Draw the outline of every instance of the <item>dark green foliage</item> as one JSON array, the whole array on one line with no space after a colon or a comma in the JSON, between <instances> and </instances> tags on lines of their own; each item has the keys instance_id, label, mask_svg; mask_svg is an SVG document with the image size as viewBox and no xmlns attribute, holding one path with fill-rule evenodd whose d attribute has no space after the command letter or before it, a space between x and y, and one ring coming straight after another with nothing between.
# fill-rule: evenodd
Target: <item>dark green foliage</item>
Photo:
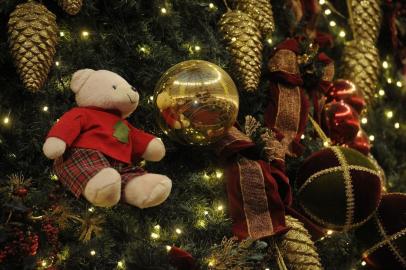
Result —
<instances>
[{"instance_id":1,"label":"dark green foliage","mask_svg":"<svg viewBox=\"0 0 406 270\"><path fill-rule=\"evenodd\" d=\"M82 68L105 69L119 73L138 89L141 95L139 109L128 119L133 125L163 138L167 149L167 157L160 163L146 163L147 171L167 174L173 181L173 191L167 202L158 207L142 210L121 204L109 210L97 208L89 215L100 215L105 217L101 233L85 244L79 241L81 227L79 222L69 219L59 235L61 245L58 256L54 256L54 262L59 269L116 269L118 261L123 261L128 269L172 269L168 262L165 245L177 245L194 255L205 270L207 264L206 257L213 246L220 243L224 236L231 237L231 222L226 217L227 207L223 176L216 171L221 168L210 148L181 146L166 138L154 122L154 108L148 101L159 78L169 67L184 60L201 59L213 62L230 71L229 58L218 34L216 24L225 9L221 0L115 0L86 0L80 13L76 16L67 15L57 6L56 1L44 0L44 4L57 15L57 23L64 36L60 38L55 60L61 64L52 68L47 83L41 92L34 94L27 92L20 82L8 51L7 38L7 25L8 15L21 0L3 0L0 4L0 148L0 245L13 235L8 229L16 226L25 231L31 231L40 233L40 247L36 256L20 260L12 260L0 265L0 269L34 269L37 263L52 256L52 249L41 229L41 221L30 218L50 214L52 206L63 205L69 206L73 214L80 217L88 215L90 205L83 199L77 200L55 181L51 180L52 163L42 155L42 146L46 133L57 118L74 106L74 97L69 88L69 78L74 71ZM395 81L396 68L392 67L382 77L382 86L386 92L385 96L377 99L376 105L368 114L368 123L364 128L376 138L372 152L387 173L390 190L406 191L406 135L405 114L402 107L406 102L405 91L392 84L386 85L386 77L391 76ZM356 241L348 235L339 235L318 244L325 269L348 269L358 261ZM243 124L245 116L249 114L261 120L268 94L266 62L272 50L269 45L264 48L263 77L258 94L241 93L239 123ZM285 10L285 1L278 0L273 2L277 30L273 40L275 44L291 34L292 14ZM304 156L296 159L288 159L288 174L293 184L299 167L306 156L321 148L321 141L314 138L310 126L303 141L306 148ZM9 189L9 175L20 172L32 181L27 197L23 199L13 196ZM338 65L343 42L336 42L335 46L327 51ZM160 225L159 239L151 240L151 234L156 224ZM336 17L337 24L348 29L347 19ZM394 112L394 119L388 120L384 113L390 109ZM380 44L382 51L388 52L387 41L383 40ZM322 28L327 29L328 21L323 19L320 23ZM401 122L401 129L393 129L394 122ZM82 37L82 31L89 31L89 37ZM7 124L2 123L7 115L11 121ZM183 230L181 236L175 233L176 228ZM225 211L217 210L220 204L225 206ZM216 5L214 9L209 8L210 1ZM161 14L161 8L166 8L167 14ZM195 45L201 46L200 52L194 49ZM91 250L97 253L93 256L89 254ZM45 112L43 106L49 106ZM205 225L200 227L202 219ZM9 220L10 210L13 214Z\"/></svg>"}]
</instances>

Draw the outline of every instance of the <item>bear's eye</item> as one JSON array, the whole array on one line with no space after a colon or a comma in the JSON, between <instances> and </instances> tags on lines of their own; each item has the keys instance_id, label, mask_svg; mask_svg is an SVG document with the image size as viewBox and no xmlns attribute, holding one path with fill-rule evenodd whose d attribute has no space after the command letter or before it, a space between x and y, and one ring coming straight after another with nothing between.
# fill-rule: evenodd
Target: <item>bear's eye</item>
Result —
<instances>
[{"instance_id":1,"label":"bear's eye","mask_svg":"<svg viewBox=\"0 0 406 270\"><path fill-rule=\"evenodd\" d=\"M117 86L116 85L112 85L112 87L115 91L117 88Z\"/></svg>"}]
</instances>

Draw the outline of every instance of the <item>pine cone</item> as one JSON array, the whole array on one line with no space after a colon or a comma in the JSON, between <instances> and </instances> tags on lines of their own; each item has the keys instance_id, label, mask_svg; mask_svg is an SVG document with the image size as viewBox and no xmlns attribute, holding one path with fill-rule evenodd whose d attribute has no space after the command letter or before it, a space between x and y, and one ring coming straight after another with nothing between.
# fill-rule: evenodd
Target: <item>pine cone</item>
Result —
<instances>
[{"instance_id":1,"label":"pine cone","mask_svg":"<svg viewBox=\"0 0 406 270\"><path fill-rule=\"evenodd\" d=\"M367 39L373 42L376 42L379 35L380 27L382 19L382 14L380 6L380 0L351 0L352 20L354 35L355 40L363 39Z\"/></svg>"},{"instance_id":2,"label":"pine cone","mask_svg":"<svg viewBox=\"0 0 406 270\"><path fill-rule=\"evenodd\" d=\"M83 0L58 0L58 3L60 7L62 7L63 10L70 15L76 15L81 9L83 2Z\"/></svg>"},{"instance_id":3,"label":"pine cone","mask_svg":"<svg viewBox=\"0 0 406 270\"><path fill-rule=\"evenodd\" d=\"M50 69L56 49L57 39L57 27L55 15L47 9L44 5L31 1L23 4L17 5L16 9L10 14L10 18L8 24L9 44L11 53L21 79L28 90L35 92L39 90L44 84Z\"/></svg>"},{"instance_id":4,"label":"pine cone","mask_svg":"<svg viewBox=\"0 0 406 270\"><path fill-rule=\"evenodd\" d=\"M303 224L296 219L292 217L287 215L286 220L287 226L292 228L283 236L280 246L280 250L281 252L287 267L290 270L316 270L323 269L320 260L319 256L312 240L308 232L304 227Z\"/></svg>"},{"instance_id":5,"label":"pine cone","mask_svg":"<svg viewBox=\"0 0 406 270\"><path fill-rule=\"evenodd\" d=\"M220 31L223 35L223 39L225 40L227 49L232 57L237 78L241 83L246 91L254 91L257 89L259 82L261 73L262 51L263 46L261 40L261 34L254 20L246 14L240 11L229 11L223 15L219 21Z\"/></svg>"},{"instance_id":6,"label":"pine cone","mask_svg":"<svg viewBox=\"0 0 406 270\"><path fill-rule=\"evenodd\" d=\"M351 41L346 44L343 52L342 61L343 76L342 77L351 81L361 90L365 98L370 100L373 96L378 82L378 75L380 71L380 60L378 51L373 42L368 40L354 40L356 41Z\"/></svg>"},{"instance_id":7,"label":"pine cone","mask_svg":"<svg viewBox=\"0 0 406 270\"><path fill-rule=\"evenodd\" d=\"M264 38L265 37L270 36L275 29L275 25L273 15L272 8L270 0L237 0L236 9L241 11L249 15L257 24Z\"/></svg>"}]
</instances>

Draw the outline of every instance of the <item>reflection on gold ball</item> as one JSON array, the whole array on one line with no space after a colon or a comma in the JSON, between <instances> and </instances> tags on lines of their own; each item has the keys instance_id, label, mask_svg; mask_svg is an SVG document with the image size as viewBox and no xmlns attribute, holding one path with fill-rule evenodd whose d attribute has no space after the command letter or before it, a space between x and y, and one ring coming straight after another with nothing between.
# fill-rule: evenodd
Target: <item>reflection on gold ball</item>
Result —
<instances>
[{"instance_id":1,"label":"reflection on gold ball","mask_svg":"<svg viewBox=\"0 0 406 270\"><path fill-rule=\"evenodd\" d=\"M238 112L239 100L237 88L228 74L220 67L210 62L199 60L188 60L180 63L172 67L163 74L155 89L155 95L154 99L158 114L158 123L164 132L172 139L183 144L200 145L207 145L214 142L222 137L229 128L233 125L236 120Z\"/></svg>"}]
</instances>

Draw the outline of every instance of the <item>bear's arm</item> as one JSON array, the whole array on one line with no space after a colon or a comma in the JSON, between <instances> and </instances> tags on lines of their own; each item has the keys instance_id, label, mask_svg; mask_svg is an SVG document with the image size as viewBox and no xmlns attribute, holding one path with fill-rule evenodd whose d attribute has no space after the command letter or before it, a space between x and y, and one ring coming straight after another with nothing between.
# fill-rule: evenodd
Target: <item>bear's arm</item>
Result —
<instances>
[{"instance_id":1,"label":"bear's arm","mask_svg":"<svg viewBox=\"0 0 406 270\"><path fill-rule=\"evenodd\" d=\"M63 140L69 147L73 142L79 135L81 131L85 116L81 111L76 109L72 109L64 114L54 126L52 127L47 136L47 138L54 137L58 138Z\"/></svg>"},{"instance_id":2,"label":"bear's arm","mask_svg":"<svg viewBox=\"0 0 406 270\"><path fill-rule=\"evenodd\" d=\"M148 161L158 161L162 159L165 154L165 148L161 140L150 134L135 128L131 128L131 137L133 145L133 157L138 158L142 158Z\"/></svg>"}]
</instances>

